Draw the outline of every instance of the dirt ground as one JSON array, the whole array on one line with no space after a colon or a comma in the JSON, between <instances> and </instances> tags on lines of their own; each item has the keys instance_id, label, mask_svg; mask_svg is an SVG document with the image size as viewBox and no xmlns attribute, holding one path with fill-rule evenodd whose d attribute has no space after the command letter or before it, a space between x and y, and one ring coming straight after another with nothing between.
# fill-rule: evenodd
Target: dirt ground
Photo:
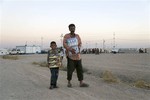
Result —
<instances>
[{"instance_id":1,"label":"dirt ground","mask_svg":"<svg viewBox=\"0 0 150 100\"><path fill-rule=\"evenodd\" d=\"M148 89L138 88L133 86L133 83L138 80L143 80L150 83L150 54L102 54L98 55L90 54L82 55L82 60L83 66L86 71L84 74L84 81L90 85L88 88L83 88L79 87L79 83L75 72L73 75L72 86L74 87L70 88L67 87L66 71L60 70L59 76L58 83L59 88L53 90L49 90L50 73L48 68L31 64L34 62L41 62L46 61L47 55L43 54L34 54L32 55L19 55L19 60L14 60L2 59L0 56L0 100L149 100L150 96L150 90ZM111 71L120 81L119 83L107 83L102 79L102 75L105 70ZM64 56L63 65L66 66L66 60Z\"/></svg>"}]
</instances>

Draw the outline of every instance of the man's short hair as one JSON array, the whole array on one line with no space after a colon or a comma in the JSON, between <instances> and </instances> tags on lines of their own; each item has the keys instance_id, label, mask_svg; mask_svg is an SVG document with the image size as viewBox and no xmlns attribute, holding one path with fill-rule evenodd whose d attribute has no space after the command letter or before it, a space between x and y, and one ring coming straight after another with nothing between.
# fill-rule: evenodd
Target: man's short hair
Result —
<instances>
[{"instance_id":1,"label":"man's short hair","mask_svg":"<svg viewBox=\"0 0 150 100\"><path fill-rule=\"evenodd\" d=\"M54 41L53 40L50 44L50 45L55 44L57 43Z\"/></svg>"},{"instance_id":2,"label":"man's short hair","mask_svg":"<svg viewBox=\"0 0 150 100\"><path fill-rule=\"evenodd\" d=\"M75 27L75 24L70 24L68 27L70 28L71 27Z\"/></svg>"}]
</instances>

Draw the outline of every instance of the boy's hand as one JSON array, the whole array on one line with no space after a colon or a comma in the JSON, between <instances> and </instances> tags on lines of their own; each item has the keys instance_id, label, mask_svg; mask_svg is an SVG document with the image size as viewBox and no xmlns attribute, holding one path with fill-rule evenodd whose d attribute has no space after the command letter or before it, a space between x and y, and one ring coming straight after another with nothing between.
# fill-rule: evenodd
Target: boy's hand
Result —
<instances>
[{"instance_id":1,"label":"boy's hand","mask_svg":"<svg viewBox=\"0 0 150 100\"><path fill-rule=\"evenodd\" d=\"M48 69L50 65L51 64L47 64Z\"/></svg>"}]
</instances>

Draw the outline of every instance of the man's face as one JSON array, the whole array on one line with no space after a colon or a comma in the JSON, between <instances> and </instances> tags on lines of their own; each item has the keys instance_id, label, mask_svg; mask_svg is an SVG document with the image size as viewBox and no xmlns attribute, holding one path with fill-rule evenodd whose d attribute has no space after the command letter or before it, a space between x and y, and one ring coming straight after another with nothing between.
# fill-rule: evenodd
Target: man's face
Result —
<instances>
[{"instance_id":1,"label":"man's face","mask_svg":"<svg viewBox=\"0 0 150 100\"><path fill-rule=\"evenodd\" d=\"M56 50L57 45L53 43L53 45L52 43L50 47L54 50L55 48Z\"/></svg>"},{"instance_id":2,"label":"man's face","mask_svg":"<svg viewBox=\"0 0 150 100\"><path fill-rule=\"evenodd\" d=\"M72 26L69 28L70 32L75 32L75 28L76 27Z\"/></svg>"}]
</instances>

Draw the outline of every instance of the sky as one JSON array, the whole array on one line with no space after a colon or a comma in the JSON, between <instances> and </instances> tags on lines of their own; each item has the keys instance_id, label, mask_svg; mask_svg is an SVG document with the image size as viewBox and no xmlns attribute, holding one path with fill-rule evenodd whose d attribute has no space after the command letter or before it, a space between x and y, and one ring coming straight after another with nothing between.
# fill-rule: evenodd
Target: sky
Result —
<instances>
[{"instance_id":1,"label":"sky","mask_svg":"<svg viewBox=\"0 0 150 100\"><path fill-rule=\"evenodd\" d=\"M120 48L150 48L150 0L1 0L0 3L0 48L14 48L17 46L26 45L24 44L31 45L39 45L43 48L49 48L49 43L52 41L56 41L58 46L62 46L62 39L61 35L65 36L64 35L69 32L68 27L69 24L74 23L76 26L76 33L80 35L82 42L82 48L98 47L103 48L101 47L112 48L115 44L115 47Z\"/></svg>"}]
</instances>

